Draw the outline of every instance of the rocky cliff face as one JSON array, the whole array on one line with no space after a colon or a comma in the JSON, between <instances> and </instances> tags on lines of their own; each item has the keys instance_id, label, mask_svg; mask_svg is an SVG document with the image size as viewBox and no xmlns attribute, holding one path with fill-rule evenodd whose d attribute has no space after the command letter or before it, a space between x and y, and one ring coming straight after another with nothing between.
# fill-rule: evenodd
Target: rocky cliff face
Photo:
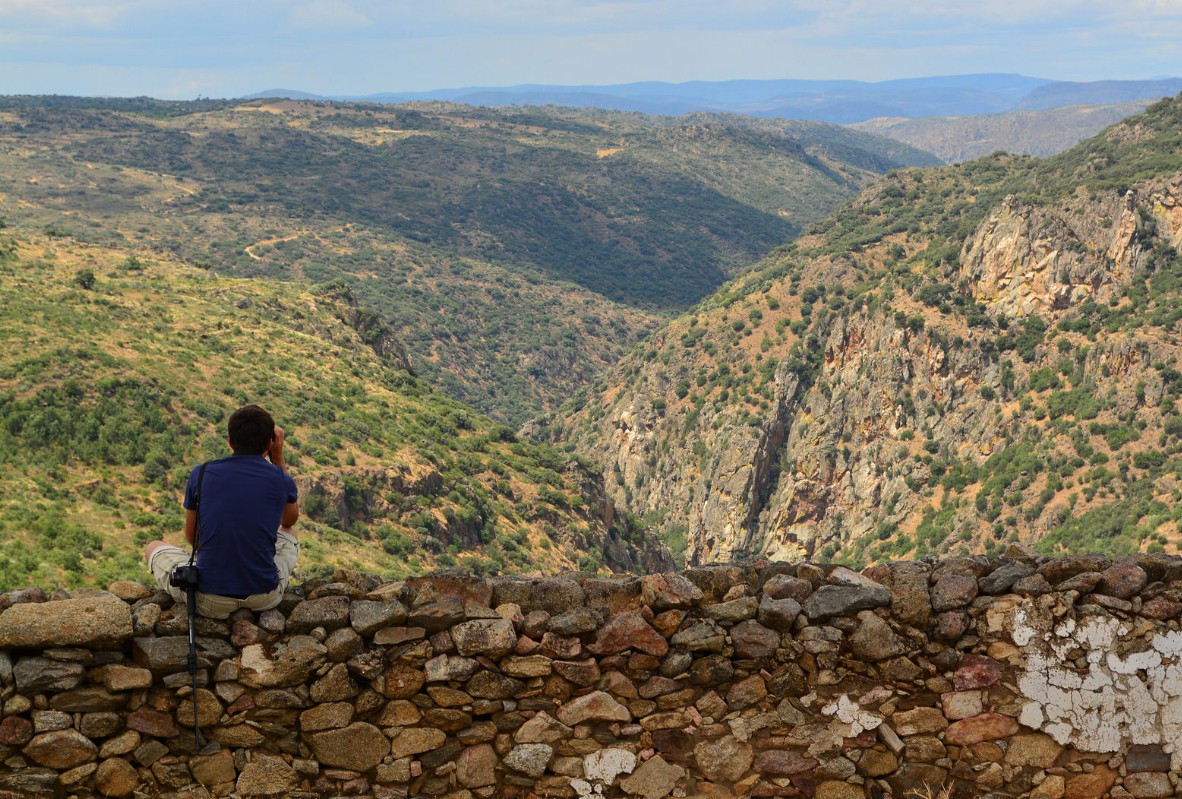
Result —
<instances>
[{"instance_id":1,"label":"rocky cliff face","mask_svg":"<svg viewBox=\"0 0 1182 799\"><path fill-rule=\"evenodd\" d=\"M1169 306L1182 223L1179 179L1148 181L1126 191L1076 192L1048 203L1005 197L939 260L919 258L934 249L931 231L907 232L844 252L822 251L822 236L784 252L764 270L771 278L748 280L666 329L573 417L550 431L604 466L611 493L620 505L651 520L673 541L685 535L687 558L692 564L755 556L793 560L816 554L871 559L895 552L979 551L1006 539L1031 542L1141 485L1145 463L1160 463L1170 455L1145 454L1175 411L1171 386L1179 347Z\"/></svg>"},{"instance_id":2,"label":"rocky cliff face","mask_svg":"<svg viewBox=\"0 0 1182 799\"><path fill-rule=\"evenodd\" d=\"M1037 207L1010 196L996 209L965 244L960 259L959 277L969 283L974 299L1009 317L1055 313L1089 300L1107 301L1119 295L1121 289L1143 268L1144 244L1160 241L1176 247L1182 240L1182 208L1179 204L1179 185L1177 180L1141 186L1137 192L1130 190L1122 196L1115 192L1097 197L1076 197L1056 207Z\"/></svg>"},{"instance_id":3,"label":"rocky cliff face","mask_svg":"<svg viewBox=\"0 0 1182 799\"><path fill-rule=\"evenodd\" d=\"M969 283L975 299L1010 317L1043 314L1067 308L1090 298L1103 301L1111 298L1136 270L1140 248L1135 244L1139 226L1132 192L1119 200L1112 196L1083 208L1038 209L1009 196L975 233L962 250L960 277Z\"/></svg>"}]
</instances>

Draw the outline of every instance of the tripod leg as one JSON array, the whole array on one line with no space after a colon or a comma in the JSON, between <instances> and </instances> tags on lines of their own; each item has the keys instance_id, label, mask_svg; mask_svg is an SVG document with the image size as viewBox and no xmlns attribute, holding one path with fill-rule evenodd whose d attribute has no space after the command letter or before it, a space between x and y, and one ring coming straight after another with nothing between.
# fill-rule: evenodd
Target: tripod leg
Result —
<instances>
[{"instance_id":1,"label":"tripod leg","mask_svg":"<svg viewBox=\"0 0 1182 799\"><path fill-rule=\"evenodd\" d=\"M189 586L186 593L186 601L188 618L189 638L188 666L191 679L193 712L194 716L194 732L197 751L205 748L206 742L200 730L198 711L197 656L195 626L196 622L196 587Z\"/></svg>"}]
</instances>

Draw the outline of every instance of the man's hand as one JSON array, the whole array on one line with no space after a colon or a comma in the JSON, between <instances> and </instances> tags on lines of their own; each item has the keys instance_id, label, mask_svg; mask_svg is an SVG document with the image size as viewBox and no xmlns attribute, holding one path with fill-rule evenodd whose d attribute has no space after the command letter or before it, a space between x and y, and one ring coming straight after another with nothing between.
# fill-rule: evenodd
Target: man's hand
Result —
<instances>
[{"instance_id":1,"label":"man's hand","mask_svg":"<svg viewBox=\"0 0 1182 799\"><path fill-rule=\"evenodd\" d=\"M269 455L272 463L285 469L285 463L283 453L283 449L285 437L285 431L280 426L275 425L273 433L273 439L269 451Z\"/></svg>"}]
</instances>

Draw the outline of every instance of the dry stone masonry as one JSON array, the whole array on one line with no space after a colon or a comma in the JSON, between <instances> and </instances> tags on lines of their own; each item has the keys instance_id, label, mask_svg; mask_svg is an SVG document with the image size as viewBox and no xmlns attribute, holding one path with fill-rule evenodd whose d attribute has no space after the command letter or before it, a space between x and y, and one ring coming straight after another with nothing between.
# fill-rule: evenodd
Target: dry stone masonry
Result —
<instances>
[{"instance_id":1,"label":"dry stone masonry","mask_svg":"<svg viewBox=\"0 0 1182 799\"><path fill-rule=\"evenodd\" d=\"M294 589L276 611L237 613L226 621L199 619L199 685L194 706L187 666L187 619L165 595L128 582L71 594L30 589L0 594L0 797L445 797L449 799L549 797L895 799L947 788L956 799L986 796L1040 799L1164 799L1182 790L1182 560L1161 555L1043 559L1016 545L1004 557L887 564L856 572L812 564L725 565L644 577L573 575L488 580L451 572L389 584L348 572ZM192 730L195 715L211 745L198 751Z\"/></svg>"}]
</instances>

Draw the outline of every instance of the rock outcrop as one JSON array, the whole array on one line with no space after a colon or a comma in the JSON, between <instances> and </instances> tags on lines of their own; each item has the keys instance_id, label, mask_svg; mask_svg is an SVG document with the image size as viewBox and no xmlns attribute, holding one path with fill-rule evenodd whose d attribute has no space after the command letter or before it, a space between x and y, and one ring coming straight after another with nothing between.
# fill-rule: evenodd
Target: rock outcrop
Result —
<instances>
[{"instance_id":1,"label":"rock outcrop","mask_svg":"<svg viewBox=\"0 0 1182 799\"><path fill-rule=\"evenodd\" d=\"M769 278L739 285L655 335L649 350L624 367L575 414L555 422L543 433L602 465L609 493L619 507L648 520L673 541L684 537L690 565L750 558L789 559L841 557L862 563L888 557L1001 549L1003 539L1034 544L1056 527L1095 508L1094 495L1120 500L1122 491L1070 491L1097 478L1088 467L1122 460L1121 489L1139 478L1125 440L1107 435L1111 428L1136 427L1128 436L1161 440L1178 395L1166 383L1182 353L1170 300L1182 231L1181 179L1143 182L1130 191L1082 191L1039 204L1013 195L1000 202L961 239L942 246L936 264L898 264L899 285L880 266L924 248L922 234L909 234L846 253L815 255L807 244L786 253L781 268L768 268ZM1058 477L1023 470L1019 488L974 505L1011 447L1020 443L1037 450L1039 464L1057 464ZM885 182L863 199L867 219L879 218L890 191L903 197L906 188ZM942 478L955 469L965 477L949 491ZM919 535L940 512L938 529ZM1052 424L1070 416L1067 429Z\"/></svg>"}]
</instances>

